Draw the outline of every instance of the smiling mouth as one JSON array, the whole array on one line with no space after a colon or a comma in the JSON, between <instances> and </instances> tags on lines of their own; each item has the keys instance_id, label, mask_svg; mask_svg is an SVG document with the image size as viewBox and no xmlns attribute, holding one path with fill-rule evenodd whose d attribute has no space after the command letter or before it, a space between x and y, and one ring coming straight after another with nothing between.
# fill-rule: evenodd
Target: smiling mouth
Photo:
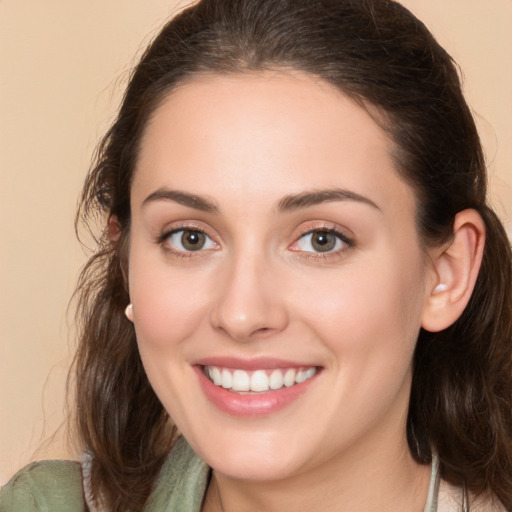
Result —
<instances>
[{"instance_id":1,"label":"smiling mouth","mask_svg":"<svg viewBox=\"0 0 512 512\"><path fill-rule=\"evenodd\" d=\"M261 393L271 391L277 391L283 388L289 388L306 381L312 378L317 373L318 368L314 366L310 367L280 369L247 371L239 369L233 369L214 366L203 366L203 374L216 386L231 391L239 393Z\"/></svg>"}]
</instances>

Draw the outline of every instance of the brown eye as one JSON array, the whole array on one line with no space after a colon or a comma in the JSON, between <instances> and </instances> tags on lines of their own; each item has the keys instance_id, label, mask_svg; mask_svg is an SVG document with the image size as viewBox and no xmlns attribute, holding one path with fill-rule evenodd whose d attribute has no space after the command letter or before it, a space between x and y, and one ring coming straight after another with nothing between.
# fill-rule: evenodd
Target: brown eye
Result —
<instances>
[{"instance_id":1,"label":"brown eye","mask_svg":"<svg viewBox=\"0 0 512 512\"><path fill-rule=\"evenodd\" d=\"M216 243L202 231L191 229L179 229L169 234L166 238L168 244L177 252L196 252L205 249L212 249L217 247Z\"/></svg>"},{"instance_id":2,"label":"brown eye","mask_svg":"<svg viewBox=\"0 0 512 512\"><path fill-rule=\"evenodd\" d=\"M294 251L298 251L308 253L333 253L341 251L353 245L352 244L351 240L341 233L335 230L323 229L317 229L304 234L290 247Z\"/></svg>"},{"instance_id":3,"label":"brown eye","mask_svg":"<svg viewBox=\"0 0 512 512\"><path fill-rule=\"evenodd\" d=\"M183 230L181 238L181 243L184 249L191 251L196 251L201 249L205 246L206 236L201 232L197 231L193 231Z\"/></svg>"},{"instance_id":4,"label":"brown eye","mask_svg":"<svg viewBox=\"0 0 512 512\"><path fill-rule=\"evenodd\" d=\"M320 252L327 252L332 250L335 248L337 240L338 240L335 234L331 232L318 231L311 234L311 245L315 251Z\"/></svg>"}]
</instances>

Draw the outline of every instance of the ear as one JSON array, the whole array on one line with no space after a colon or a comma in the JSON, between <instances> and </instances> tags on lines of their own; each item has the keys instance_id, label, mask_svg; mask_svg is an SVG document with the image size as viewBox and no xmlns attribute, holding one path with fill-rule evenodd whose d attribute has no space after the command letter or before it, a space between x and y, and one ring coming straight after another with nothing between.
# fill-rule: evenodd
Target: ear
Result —
<instances>
[{"instance_id":1,"label":"ear","mask_svg":"<svg viewBox=\"0 0 512 512\"><path fill-rule=\"evenodd\" d=\"M116 215L111 215L108 220L108 234L111 244L116 247L116 254L119 259L119 263L122 275L124 287L127 293L129 293L128 280L128 258L127 254L128 250L128 237L122 235L125 234L122 230L121 225Z\"/></svg>"},{"instance_id":2,"label":"ear","mask_svg":"<svg viewBox=\"0 0 512 512\"><path fill-rule=\"evenodd\" d=\"M112 215L109 217L108 224L108 231L109 237L111 242L118 242L121 236L121 227L118 219L116 215Z\"/></svg>"},{"instance_id":3,"label":"ear","mask_svg":"<svg viewBox=\"0 0 512 512\"><path fill-rule=\"evenodd\" d=\"M440 248L433 249L430 253L432 266L428 283L427 295L422 317L422 327L428 331L435 332L445 329L454 323L462 313L469 301L474 288L482 260L485 241L485 224L479 213L471 208L458 213L455 218L453 228L453 237L449 243Z\"/></svg>"}]
</instances>

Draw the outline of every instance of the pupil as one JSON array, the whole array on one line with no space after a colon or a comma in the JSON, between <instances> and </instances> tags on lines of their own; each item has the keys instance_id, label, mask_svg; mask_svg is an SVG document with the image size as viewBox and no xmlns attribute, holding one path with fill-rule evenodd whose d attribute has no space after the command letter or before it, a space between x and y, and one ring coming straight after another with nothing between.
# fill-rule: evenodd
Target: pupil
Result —
<instances>
[{"instance_id":1,"label":"pupil","mask_svg":"<svg viewBox=\"0 0 512 512\"><path fill-rule=\"evenodd\" d=\"M331 233L325 232L319 232L315 233L312 239L312 244L315 249L320 252L326 252L331 250L335 247L336 239L335 235Z\"/></svg>"},{"instance_id":2,"label":"pupil","mask_svg":"<svg viewBox=\"0 0 512 512\"><path fill-rule=\"evenodd\" d=\"M203 233L195 231L185 231L182 236L182 244L184 248L188 250L195 251L200 250L204 246L205 240L205 236Z\"/></svg>"}]
</instances>

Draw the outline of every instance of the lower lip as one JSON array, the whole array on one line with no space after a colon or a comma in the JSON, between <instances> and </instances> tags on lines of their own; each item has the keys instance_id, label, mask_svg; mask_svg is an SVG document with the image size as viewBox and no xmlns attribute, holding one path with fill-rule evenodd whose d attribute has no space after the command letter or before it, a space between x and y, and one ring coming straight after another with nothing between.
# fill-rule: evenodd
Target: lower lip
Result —
<instances>
[{"instance_id":1,"label":"lower lip","mask_svg":"<svg viewBox=\"0 0 512 512\"><path fill-rule=\"evenodd\" d=\"M284 387L278 390L251 394L241 394L227 390L221 387L215 385L204 375L202 366L194 367L199 377L200 384L208 399L220 410L231 415L241 417L255 417L272 414L285 408L299 398L308 388L318 375L318 372L311 378L301 383L292 386L288 388Z\"/></svg>"}]
</instances>

